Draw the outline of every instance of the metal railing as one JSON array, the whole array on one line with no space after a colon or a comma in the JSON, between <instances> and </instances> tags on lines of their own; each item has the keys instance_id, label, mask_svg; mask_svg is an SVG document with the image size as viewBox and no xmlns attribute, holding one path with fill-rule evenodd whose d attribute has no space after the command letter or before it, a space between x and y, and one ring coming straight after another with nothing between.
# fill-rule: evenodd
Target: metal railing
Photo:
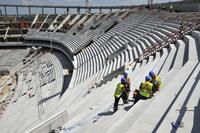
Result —
<instances>
[{"instance_id":1,"label":"metal railing","mask_svg":"<svg viewBox=\"0 0 200 133\"><path fill-rule=\"evenodd\" d=\"M151 46L146 48L144 53L138 57L135 61L140 62L145 58L146 58L151 55L155 53L163 48L167 46L171 43L173 43L178 39L179 39L183 38L185 34L189 34L193 29L197 29L199 27L199 23L193 22L186 22L188 23L183 23L179 29L175 32L169 35L168 35L164 38L163 38L161 42L155 43L155 44Z\"/></svg>"},{"instance_id":2,"label":"metal railing","mask_svg":"<svg viewBox=\"0 0 200 133\"><path fill-rule=\"evenodd\" d=\"M7 16L8 14L8 8L15 8L15 10L14 14L18 16L20 15L19 13L19 9L22 8L27 8L28 10L27 14L31 15L32 13L32 9L37 8L41 9L41 13L44 14L44 9L48 9L53 10L54 14L58 14L58 9L61 10L59 9L64 9L66 12L68 14L71 8L72 10L76 9L77 13L80 13L82 9L83 10L87 10L89 14L91 11L92 10L99 10L100 14L102 11L103 10L110 10L110 12L114 9L120 9L118 10L127 9L132 9L136 7L137 6L132 5L122 6L88 6L90 7L86 6L72 6L56 5L30 5L14 4L0 4L0 7L4 7L1 9L0 10L1 10L0 14Z\"/></svg>"}]
</instances>

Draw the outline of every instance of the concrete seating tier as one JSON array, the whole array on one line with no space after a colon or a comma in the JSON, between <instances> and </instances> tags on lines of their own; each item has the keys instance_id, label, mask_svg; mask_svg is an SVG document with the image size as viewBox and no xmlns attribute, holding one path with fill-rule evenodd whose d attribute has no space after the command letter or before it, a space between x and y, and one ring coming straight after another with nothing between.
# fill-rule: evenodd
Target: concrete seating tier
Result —
<instances>
[{"instance_id":1,"label":"concrete seating tier","mask_svg":"<svg viewBox=\"0 0 200 133\"><path fill-rule=\"evenodd\" d=\"M55 55L48 53L46 53L30 64L25 66L21 70L17 72L18 78L18 82L16 90L15 88L14 96L12 99L12 103L8 106L6 111L1 119L3 121L7 119L7 120L12 119L15 121L19 120L22 122L27 123L22 125L20 124L22 123L15 123L12 129L6 129L2 131L5 132L23 132L23 130L28 128L30 123L33 123L40 120L40 118L47 114L53 110L55 105L59 99L63 86L64 81L63 68L61 63ZM0 122L1 129L5 129L3 127L7 126L7 124L4 124ZM35 117L28 121L30 122L26 122L26 118L34 116ZM24 108L27 112L19 111ZM12 114L16 114L13 118ZM18 113L15 112L17 111Z\"/></svg>"},{"instance_id":2,"label":"concrete seating tier","mask_svg":"<svg viewBox=\"0 0 200 133\"><path fill-rule=\"evenodd\" d=\"M10 70L14 68L17 63L22 62L23 59L29 54L29 50L27 49L14 49L16 50L10 49L1 49L0 52L0 63L1 69L5 69ZM16 53L13 53L14 52Z\"/></svg>"},{"instance_id":3,"label":"concrete seating tier","mask_svg":"<svg viewBox=\"0 0 200 133\"><path fill-rule=\"evenodd\" d=\"M75 85L83 81L92 75L98 72L96 79L101 80L103 79L103 77L116 70L120 67L134 61L134 59L143 54L146 49L151 46L162 41L162 39L175 32L177 32L180 26L167 22L160 20L157 15L154 15L150 18L148 13L144 14L145 13L132 14L128 16L127 21L123 21L116 26L105 34L100 37L93 43L89 46L77 54L77 75ZM114 53L118 53L118 56L114 57L111 61L108 57L113 57ZM125 49L122 53L118 50L124 47ZM84 70L84 74L80 74L83 72Z\"/></svg>"},{"instance_id":4,"label":"concrete seating tier","mask_svg":"<svg viewBox=\"0 0 200 133\"><path fill-rule=\"evenodd\" d=\"M81 34L74 35L74 36L69 33L65 34L63 33L39 32L31 30L28 33L25 37L26 40L32 40L34 39L43 41L48 40L50 40L54 42L61 43L70 50L71 53L75 54L88 45L90 45L96 37L100 36L102 33L103 32L112 26L115 21L116 17L115 19L111 18L106 17L102 18L102 22L99 27L98 29L91 30L91 29ZM78 19L76 15L69 23L70 26L74 25L74 24ZM49 17L47 15L46 19ZM45 23L45 19L43 23ZM79 23L78 21L77 24ZM61 27L60 25L59 28ZM84 16L83 14L82 16ZM79 16L80 18L80 15ZM57 29L58 31L58 28Z\"/></svg>"},{"instance_id":5,"label":"concrete seating tier","mask_svg":"<svg viewBox=\"0 0 200 133\"><path fill-rule=\"evenodd\" d=\"M131 87L132 91L138 87L150 70L155 71L161 78L163 82L163 85L160 92L156 93L154 97L145 101L142 100L132 107L132 101L128 104L124 104L120 102L118 111L113 114L111 113L114 101L113 94L116 86L119 82L120 76L117 78L110 81L100 87L95 88L89 93L87 93L87 89L83 90L85 84L87 86L91 82L90 77L75 87L70 93L66 94L63 98L64 101L69 100L69 103L62 103L63 107L68 107L69 122L63 125L63 132L81 132L85 133L90 132L110 132L108 133L125 132L130 133L134 131L141 132L157 132L174 131L181 132L188 131L186 132L198 131L199 127L196 126L197 122L195 117L197 112L196 107L199 103L200 96L198 95L199 89L198 90L200 77L199 74L199 57L200 51L197 49L200 35L196 30L191 37L191 35L186 35L183 40L177 40L176 44L171 44L167 47L159 51L140 62L135 62L132 69L127 70L131 79ZM109 72L109 66L104 70ZM70 99L73 94L78 95ZM187 111L188 109L195 110L191 112ZM176 110L180 108L180 112ZM114 66L111 62L110 65ZM177 127L181 126L181 128Z\"/></svg>"}]
</instances>

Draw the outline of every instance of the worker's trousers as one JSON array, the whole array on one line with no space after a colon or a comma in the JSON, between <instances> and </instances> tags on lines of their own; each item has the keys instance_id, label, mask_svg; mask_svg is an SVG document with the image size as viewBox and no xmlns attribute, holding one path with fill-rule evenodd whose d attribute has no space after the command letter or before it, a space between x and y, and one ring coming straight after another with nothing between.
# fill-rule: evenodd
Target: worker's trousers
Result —
<instances>
[{"instance_id":1,"label":"worker's trousers","mask_svg":"<svg viewBox=\"0 0 200 133\"><path fill-rule=\"evenodd\" d=\"M118 108L118 104L121 97L123 101L125 103L129 102L128 101L128 96L126 92L123 92L121 96L119 97L115 97L114 106L114 110L117 110Z\"/></svg>"},{"instance_id":2,"label":"worker's trousers","mask_svg":"<svg viewBox=\"0 0 200 133\"><path fill-rule=\"evenodd\" d=\"M114 110L117 110L118 109L118 105L120 98L121 97L115 97L114 106Z\"/></svg>"},{"instance_id":3,"label":"worker's trousers","mask_svg":"<svg viewBox=\"0 0 200 133\"><path fill-rule=\"evenodd\" d=\"M143 96L138 93L136 97L135 96L134 104L135 104L140 100L145 100L149 98Z\"/></svg>"}]
</instances>

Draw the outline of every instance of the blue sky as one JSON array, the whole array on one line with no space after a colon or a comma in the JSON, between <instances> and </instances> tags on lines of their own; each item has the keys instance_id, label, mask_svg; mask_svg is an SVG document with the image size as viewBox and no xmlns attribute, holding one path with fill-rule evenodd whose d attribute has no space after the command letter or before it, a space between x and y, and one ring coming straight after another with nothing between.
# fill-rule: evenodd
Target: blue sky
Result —
<instances>
[{"instance_id":1,"label":"blue sky","mask_svg":"<svg viewBox=\"0 0 200 133\"><path fill-rule=\"evenodd\" d=\"M65 6L74 5L85 5L85 0L0 0L0 4L22 4L29 5L33 4L42 5L67 5ZM90 4L90 6L97 5L97 6L101 6L108 5L106 6L123 5L137 5L146 4L147 2L147 0L89 0ZM16 8L14 7L7 7L7 14L12 15L12 14L16 14ZM19 12L19 14L28 14L29 12L28 8L18 8ZM154 0L154 3L172 2L178 0ZM31 11L32 14L41 13L41 9L36 8L32 8ZM44 13L48 13L53 14L55 10L51 9L44 9ZM62 14L66 12L66 10L64 9L57 9L57 13ZM70 9L70 14L77 13L75 9ZM0 6L0 12L1 10L3 14L5 14L4 9L4 8ZM99 10L92 9L94 10L91 12L99 12ZM110 10L105 10L102 12L107 12ZM82 11L80 12L86 12L84 11L86 10Z\"/></svg>"},{"instance_id":2,"label":"blue sky","mask_svg":"<svg viewBox=\"0 0 200 133\"><path fill-rule=\"evenodd\" d=\"M86 0L0 0L0 3L5 4L47 4L64 5L84 5L84 1ZM146 4L147 2L147 0L89 0L91 6L92 5L133 5ZM158 3L167 2L178 1L176 0L154 0L154 3Z\"/></svg>"}]
</instances>

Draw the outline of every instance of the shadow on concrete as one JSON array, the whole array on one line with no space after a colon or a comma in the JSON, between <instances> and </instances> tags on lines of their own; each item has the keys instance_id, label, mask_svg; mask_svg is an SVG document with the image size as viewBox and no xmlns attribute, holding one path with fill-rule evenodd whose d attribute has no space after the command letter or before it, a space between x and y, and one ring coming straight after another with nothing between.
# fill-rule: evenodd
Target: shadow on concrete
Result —
<instances>
[{"instance_id":1,"label":"shadow on concrete","mask_svg":"<svg viewBox=\"0 0 200 133\"><path fill-rule=\"evenodd\" d=\"M60 94L60 97L64 94L66 90L67 90L70 83L71 79L72 76L70 75L66 75L65 77L64 75L64 80L62 90Z\"/></svg>"},{"instance_id":2,"label":"shadow on concrete","mask_svg":"<svg viewBox=\"0 0 200 133\"><path fill-rule=\"evenodd\" d=\"M128 111L132 106L133 108L133 104L130 105L123 108L125 109L123 110Z\"/></svg>"},{"instance_id":3,"label":"shadow on concrete","mask_svg":"<svg viewBox=\"0 0 200 133\"><path fill-rule=\"evenodd\" d=\"M200 129L200 98L199 101L197 105L194 110L194 119L193 124L192 133L199 133Z\"/></svg>"},{"instance_id":4,"label":"shadow on concrete","mask_svg":"<svg viewBox=\"0 0 200 133\"><path fill-rule=\"evenodd\" d=\"M38 103L38 105L42 104L50 99L51 99L61 94L61 92L59 92L53 95L40 100Z\"/></svg>"},{"instance_id":5,"label":"shadow on concrete","mask_svg":"<svg viewBox=\"0 0 200 133\"><path fill-rule=\"evenodd\" d=\"M187 111L187 104L191 97L195 89L197 89L196 85L198 84L200 77L200 71L197 75L197 77L196 77L194 82L188 94L187 95L181 108L180 107L179 115L175 123L175 125L179 125L181 122L184 116ZM173 127L171 131L171 133L175 133L177 130L178 129Z\"/></svg>"},{"instance_id":6,"label":"shadow on concrete","mask_svg":"<svg viewBox=\"0 0 200 133\"><path fill-rule=\"evenodd\" d=\"M100 116L108 116L113 114L113 112L111 111L106 111L108 112L103 112L96 115Z\"/></svg>"},{"instance_id":7,"label":"shadow on concrete","mask_svg":"<svg viewBox=\"0 0 200 133\"><path fill-rule=\"evenodd\" d=\"M160 119L155 127L152 132L152 133L156 133L158 129L166 117L168 113L171 109L174 104L184 88L187 83L187 82L190 78L197 67L197 64L185 81L179 90L176 97L173 98L175 99L173 99L168 107L161 118ZM180 114L176 122L175 121L175 125L182 120L183 115L184 117L184 112L187 108L185 110L185 107L187 103L189 98L190 98L195 86L196 86L196 83L194 83L184 102L183 105L180 110ZM176 128L173 128L172 131L169 132L176 132ZM198 78L200 76L197 76L197 80Z\"/></svg>"}]
</instances>

